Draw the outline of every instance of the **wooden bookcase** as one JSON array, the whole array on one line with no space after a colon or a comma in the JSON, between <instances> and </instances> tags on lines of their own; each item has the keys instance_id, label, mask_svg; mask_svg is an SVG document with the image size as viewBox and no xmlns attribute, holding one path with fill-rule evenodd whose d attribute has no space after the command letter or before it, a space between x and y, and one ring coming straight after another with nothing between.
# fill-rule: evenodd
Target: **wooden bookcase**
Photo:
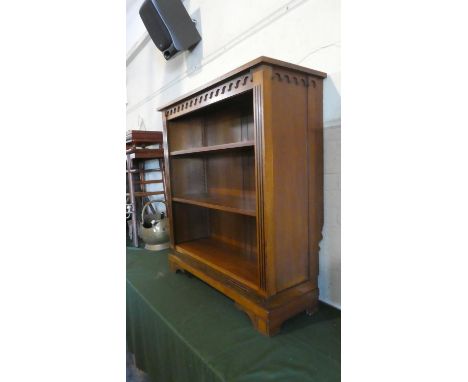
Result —
<instances>
[{"instance_id":1,"label":"wooden bookcase","mask_svg":"<svg viewBox=\"0 0 468 382\"><path fill-rule=\"evenodd\" d=\"M319 243L323 224L323 171L322 82L327 74L321 72L265 57L261 57L160 108L163 115L168 210L171 223L171 254L169 258L171 269L190 272L234 300L237 306L248 314L257 330L266 335L274 335L286 319L304 310L311 314L317 308L318 296L317 280Z\"/></svg>"}]
</instances>

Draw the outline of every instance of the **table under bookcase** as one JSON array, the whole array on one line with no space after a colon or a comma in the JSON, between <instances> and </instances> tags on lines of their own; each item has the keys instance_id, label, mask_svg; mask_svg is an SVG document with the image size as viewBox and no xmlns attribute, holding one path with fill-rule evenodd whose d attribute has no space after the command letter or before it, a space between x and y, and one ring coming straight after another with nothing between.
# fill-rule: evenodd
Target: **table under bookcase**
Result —
<instances>
[{"instance_id":1,"label":"table under bookcase","mask_svg":"<svg viewBox=\"0 0 468 382\"><path fill-rule=\"evenodd\" d=\"M171 273L168 268L167 251L153 252L127 247L127 346L135 356L136 365L147 373L154 382L161 381L256 381L319 381L340 381L340 311L322 303L317 313L312 316L301 314L284 323L281 333L271 338L261 335L254 329L244 312L233 309L232 301L197 278Z\"/></svg>"}]
</instances>

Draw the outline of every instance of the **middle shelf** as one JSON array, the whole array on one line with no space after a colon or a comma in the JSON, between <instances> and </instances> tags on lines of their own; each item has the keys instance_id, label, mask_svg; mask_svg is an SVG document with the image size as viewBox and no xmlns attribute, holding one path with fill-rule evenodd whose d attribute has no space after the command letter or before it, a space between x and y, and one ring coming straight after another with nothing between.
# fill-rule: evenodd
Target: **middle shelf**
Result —
<instances>
[{"instance_id":1,"label":"middle shelf","mask_svg":"<svg viewBox=\"0 0 468 382\"><path fill-rule=\"evenodd\" d=\"M209 146L197 147L187 149L172 151L170 153L171 156L178 156L195 154L204 153L211 153L230 150L235 150L246 149L254 147L254 140L248 140L246 141L242 141L222 144Z\"/></svg>"},{"instance_id":2,"label":"middle shelf","mask_svg":"<svg viewBox=\"0 0 468 382\"><path fill-rule=\"evenodd\" d=\"M170 159L171 167L171 189L172 201L181 204L189 204L222 211L255 217L256 213L255 159L254 154L254 149L250 147L240 151L225 151L207 156L201 156L189 157L183 156Z\"/></svg>"},{"instance_id":3,"label":"middle shelf","mask_svg":"<svg viewBox=\"0 0 468 382\"><path fill-rule=\"evenodd\" d=\"M241 214L256 217L256 208L255 195L251 194L247 194L238 196L226 195L220 195L204 193L199 193L197 194L189 194L175 195L171 198L173 202L177 202L195 205L217 210Z\"/></svg>"}]
</instances>

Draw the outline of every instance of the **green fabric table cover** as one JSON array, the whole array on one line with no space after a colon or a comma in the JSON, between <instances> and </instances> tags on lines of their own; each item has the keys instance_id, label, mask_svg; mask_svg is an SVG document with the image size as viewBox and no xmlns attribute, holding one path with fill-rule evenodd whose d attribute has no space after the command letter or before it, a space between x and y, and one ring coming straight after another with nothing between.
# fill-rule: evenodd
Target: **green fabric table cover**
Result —
<instances>
[{"instance_id":1,"label":"green fabric table cover","mask_svg":"<svg viewBox=\"0 0 468 382\"><path fill-rule=\"evenodd\" d=\"M168 268L167 251L154 252L127 247L127 346L135 356L136 366L148 373L153 382L240 381L250 382L269 381L318 381L323 382L340 380L340 311L324 304L320 305L318 313L310 317L303 313L285 322L280 333L272 338L265 337L254 330L246 314L236 309L232 301L197 278L183 274L170 272Z\"/></svg>"}]
</instances>

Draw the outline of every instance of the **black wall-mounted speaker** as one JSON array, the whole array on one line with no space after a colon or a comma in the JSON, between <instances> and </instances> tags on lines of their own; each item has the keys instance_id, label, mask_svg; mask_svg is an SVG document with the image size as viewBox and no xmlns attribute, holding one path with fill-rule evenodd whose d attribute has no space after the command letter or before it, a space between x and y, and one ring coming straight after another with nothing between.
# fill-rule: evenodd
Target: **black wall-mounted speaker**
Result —
<instances>
[{"instance_id":1,"label":"black wall-mounted speaker","mask_svg":"<svg viewBox=\"0 0 468 382\"><path fill-rule=\"evenodd\" d=\"M162 52L167 61L180 51L188 50L197 44L202 39L197 30L193 21L180 0L144 0L139 12L141 18L151 38L158 49Z\"/></svg>"}]
</instances>

